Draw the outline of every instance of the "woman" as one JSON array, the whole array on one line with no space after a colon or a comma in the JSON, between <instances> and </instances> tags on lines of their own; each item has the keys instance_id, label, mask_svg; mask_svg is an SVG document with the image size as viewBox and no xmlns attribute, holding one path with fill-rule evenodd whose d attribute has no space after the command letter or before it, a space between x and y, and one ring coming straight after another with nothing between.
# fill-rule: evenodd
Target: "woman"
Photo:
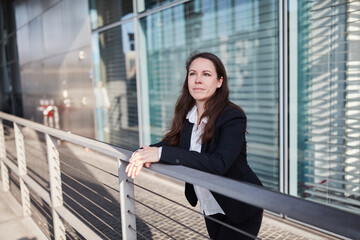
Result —
<instances>
[{"instance_id":1,"label":"woman","mask_svg":"<svg viewBox=\"0 0 360 240\"><path fill-rule=\"evenodd\" d=\"M246 116L243 110L229 100L229 93L227 75L224 65L218 57L211 53L203 52L190 56L186 65L187 75L183 86L182 93L176 104L175 111L170 130L163 138L162 142L149 146L145 146L134 153L126 170L128 176L133 178L137 176L144 164L148 167L153 162L186 166L207 172L255 184L262 185L247 163L246 154ZM196 206L198 199L200 203L200 208L205 214L249 233L254 236L258 234L261 224L263 210L221 195L198 186L185 183L185 194L187 199L192 206ZM209 219L205 218L209 236L213 239L252 239L238 232Z\"/></svg>"}]
</instances>

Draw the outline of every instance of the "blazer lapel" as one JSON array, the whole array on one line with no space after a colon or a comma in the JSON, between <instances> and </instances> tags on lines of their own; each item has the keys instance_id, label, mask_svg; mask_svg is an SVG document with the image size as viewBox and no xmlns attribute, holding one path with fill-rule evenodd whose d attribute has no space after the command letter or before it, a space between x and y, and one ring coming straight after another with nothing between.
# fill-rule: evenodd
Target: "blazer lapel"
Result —
<instances>
[{"instance_id":1,"label":"blazer lapel","mask_svg":"<svg viewBox=\"0 0 360 240\"><path fill-rule=\"evenodd\" d=\"M180 142L179 144L182 149L189 150L190 148L191 135L193 127L193 124L191 123L186 119L185 123L184 124L181 136Z\"/></svg>"},{"instance_id":2,"label":"blazer lapel","mask_svg":"<svg viewBox=\"0 0 360 240\"><path fill-rule=\"evenodd\" d=\"M187 119L186 121L183 128L179 145L182 149L189 150L190 148L191 137L193 126L195 124L190 123ZM201 149L201 153L203 153L206 151L207 145L208 144L203 143Z\"/></svg>"}]
</instances>

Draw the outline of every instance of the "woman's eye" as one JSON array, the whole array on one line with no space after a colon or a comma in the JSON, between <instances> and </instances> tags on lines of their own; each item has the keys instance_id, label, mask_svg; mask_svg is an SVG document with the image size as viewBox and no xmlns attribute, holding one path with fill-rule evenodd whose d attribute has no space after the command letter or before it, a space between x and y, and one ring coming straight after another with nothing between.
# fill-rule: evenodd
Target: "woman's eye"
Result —
<instances>
[{"instance_id":1,"label":"woman's eye","mask_svg":"<svg viewBox=\"0 0 360 240\"><path fill-rule=\"evenodd\" d=\"M196 74L192 72L188 74L190 75L191 76L195 75Z\"/></svg>"},{"instance_id":2,"label":"woman's eye","mask_svg":"<svg viewBox=\"0 0 360 240\"><path fill-rule=\"evenodd\" d=\"M208 73L204 73L204 76L210 76L210 74Z\"/></svg>"}]
</instances>

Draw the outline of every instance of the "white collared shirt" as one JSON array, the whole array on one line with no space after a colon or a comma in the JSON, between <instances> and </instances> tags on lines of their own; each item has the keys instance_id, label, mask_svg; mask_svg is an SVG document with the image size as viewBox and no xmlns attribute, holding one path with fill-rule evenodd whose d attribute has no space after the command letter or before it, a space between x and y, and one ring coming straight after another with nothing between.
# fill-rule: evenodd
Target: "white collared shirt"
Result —
<instances>
[{"instance_id":1,"label":"white collared shirt","mask_svg":"<svg viewBox=\"0 0 360 240\"><path fill-rule=\"evenodd\" d=\"M205 215L211 215L215 214L220 213L224 214L224 212L212 194L208 189L195 185L194 184L194 189L198 199L200 203L200 212L204 212ZM200 123L198 127L197 126L198 117L196 104L188 113L186 118L188 119L190 123L193 123L193 127L191 136L190 151L194 151L201 152L202 142L201 136L204 128L208 120L208 117L203 118Z\"/></svg>"}]
</instances>

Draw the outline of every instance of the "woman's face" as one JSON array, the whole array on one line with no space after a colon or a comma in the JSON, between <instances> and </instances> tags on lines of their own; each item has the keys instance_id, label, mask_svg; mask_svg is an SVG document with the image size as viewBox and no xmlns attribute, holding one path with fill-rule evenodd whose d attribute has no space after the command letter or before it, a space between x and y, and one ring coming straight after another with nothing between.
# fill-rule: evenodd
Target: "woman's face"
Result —
<instances>
[{"instance_id":1,"label":"woman's face","mask_svg":"<svg viewBox=\"0 0 360 240\"><path fill-rule=\"evenodd\" d=\"M195 99L196 103L205 103L215 92L217 88L221 87L223 80L223 78L218 79L217 73L214 64L210 60L203 58L198 58L193 60L189 68L188 74L187 79L188 77L188 88L191 96Z\"/></svg>"}]
</instances>

